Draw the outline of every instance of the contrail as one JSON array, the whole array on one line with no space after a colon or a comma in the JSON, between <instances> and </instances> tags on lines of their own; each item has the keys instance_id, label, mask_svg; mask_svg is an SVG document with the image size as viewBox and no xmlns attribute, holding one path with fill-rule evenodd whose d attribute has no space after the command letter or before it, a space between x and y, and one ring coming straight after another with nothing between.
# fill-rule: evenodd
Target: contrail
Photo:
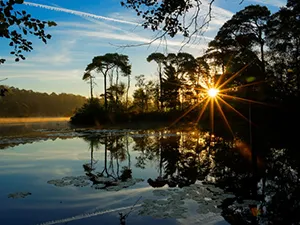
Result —
<instances>
[{"instance_id":1,"label":"contrail","mask_svg":"<svg viewBox=\"0 0 300 225\"><path fill-rule=\"evenodd\" d=\"M137 23L124 20L117 19L109 17L102 16L84 12L73 10L68 9L60 7L56 7L42 4L38 4L30 2L26 2L26 0L23 4L30 6L32 6L47 9L56 11L63 12L79 16L83 17L87 17L109 21L120 23L133 25L138 26L140 26L141 25Z\"/></svg>"}]
</instances>

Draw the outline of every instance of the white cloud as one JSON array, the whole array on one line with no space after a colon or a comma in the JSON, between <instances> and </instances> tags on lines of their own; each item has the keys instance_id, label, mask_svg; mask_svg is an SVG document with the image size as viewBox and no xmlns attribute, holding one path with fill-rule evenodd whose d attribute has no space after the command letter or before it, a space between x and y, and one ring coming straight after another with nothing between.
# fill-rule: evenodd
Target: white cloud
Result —
<instances>
[{"instance_id":1,"label":"white cloud","mask_svg":"<svg viewBox=\"0 0 300 225\"><path fill-rule=\"evenodd\" d=\"M130 16L133 14L126 14L117 12L112 14L111 13L112 17L107 17L93 14L81 11L73 10L60 7L56 7L40 4L29 2L24 2L24 4L31 6L43 8L56 11L63 12L76 15L89 20L92 22L99 24L100 21L92 20L90 19L97 19L107 21L111 21L131 25L135 25L136 28L141 26L139 23L130 21L131 20L135 20L139 17ZM229 11L213 5L212 20L210 24L220 26L225 22L223 21L230 18L233 14ZM205 16L208 12L209 8L208 2L206 0L201 7L201 13L199 16L199 20L205 21ZM113 26L102 23L102 29L105 25L107 29L112 28L116 30L122 30L124 33L124 30ZM80 27L84 29L92 27L89 25L83 28L80 24L73 23L73 27L74 26ZM187 14L187 18L191 18L195 12L191 11ZM125 40L127 39L120 36L120 40ZM127 34L135 32L126 31ZM151 39L145 39L143 40L151 41ZM117 39L115 35L113 39ZM67 25L62 23L61 25ZM141 40L144 38L138 38ZM153 31L148 30L149 32ZM186 20L189 21L189 19ZM201 21L198 22L201 23Z\"/></svg>"},{"instance_id":2,"label":"white cloud","mask_svg":"<svg viewBox=\"0 0 300 225\"><path fill-rule=\"evenodd\" d=\"M81 69L57 70L53 70L49 69L41 70L42 69L37 70L32 68L32 70L18 70L13 66L10 68L1 70L2 73L6 75L10 78L34 78L38 80L69 80L81 78L83 73Z\"/></svg>"},{"instance_id":3,"label":"white cloud","mask_svg":"<svg viewBox=\"0 0 300 225\"><path fill-rule=\"evenodd\" d=\"M261 4L273 6L278 7L282 7L286 5L286 0L250 0L253 2L259 3Z\"/></svg>"}]
</instances>

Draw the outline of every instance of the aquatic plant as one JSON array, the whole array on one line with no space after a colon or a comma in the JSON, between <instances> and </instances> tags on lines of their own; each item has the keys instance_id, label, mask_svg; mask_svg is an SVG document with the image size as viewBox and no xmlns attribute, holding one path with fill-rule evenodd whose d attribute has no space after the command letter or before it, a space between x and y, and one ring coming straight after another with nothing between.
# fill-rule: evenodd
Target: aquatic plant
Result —
<instances>
[{"instance_id":1,"label":"aquatic plant","mask_svg":"<svg viewBox=\"0 0 300 225\"><path fill-rule=\"evenodd\" d=\"M50 180L46 183L59 187L72 186L79 187L83 187L91 185L92 188L97 189L104 189L108 191L118 191L124 188L127 188L134 185L135 184L143 181L143 179L139 179L131 178L124 180L124 181L120 179L115 179L110 177L96 176L94 180L92 182L89 176L68 176L60 179L56 179Z\"/></svg>"},{"instance_id":2,"label":"aquatic plant","mask_svg":"<svg viewBox=\"0 0 300 225\"><path fill-rule=\"evenodd\" d=\"M153 191L153 195L157 198L155 199L145 199L140 210L139 209L139 214L145 216L151 216L155 218L186 218L188 213L189 213L186 202L190 201L194 201L198 206L197 211L198 214L206 214L210 212L215 213L221 213L222 209L219 207L224 199L234 196L226 194L220 189L215 187L212 185L204 185L200 182L186 187L180 188L157 189Z\"/></svg>"},{"instance_id":3,"label":"aquatic plant","mask_svg":"<svg viewBox=\"0 0 300 225\"><path fill-rule=\"evenodd\" d=\"M16 193L12 193L8 195L8 198L19 199L20 198L24 198L30 195L32 195L32 193L28 192L14 192Z\"/></svg>"}]
</instances>

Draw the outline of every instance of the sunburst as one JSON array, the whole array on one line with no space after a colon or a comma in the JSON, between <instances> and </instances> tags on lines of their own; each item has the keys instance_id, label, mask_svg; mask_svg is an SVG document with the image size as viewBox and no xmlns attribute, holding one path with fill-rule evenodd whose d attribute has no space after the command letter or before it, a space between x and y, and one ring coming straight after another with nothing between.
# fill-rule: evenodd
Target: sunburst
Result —
<instances>
[{"instance_id":1,"label":"sunburst","mask_svg":"<svg viewBox=\"0 0 300 225\"><path fill-rule=\"evenodd\" d=\"M222 108L222 104L223 105L228 108L234 112L239 116L247 121L251 127L252 122L251 119L245 116L226 101L226 99L231 99L239 101L248 102L249 104L253 103L258 104L265 104L265 103L244 98L235 96L228 94L230 92L236 91L243 88L260 84L265 81L253 82L232 88L226 88L226 85L233 81L236 77L242 73L248 66L253 63L249 63L241 69L226 80L224 80L225 74L223 73L216 82L208 81L200 83L201 87L196 89L196 90L200 91L200 101L194 105L189 108L186 112L174 121L171 125L172 126L193 110L196 108L201 106L201 109L197 118L195 122L198 124L202 117L205 111L209 106L210 112L211 133L214 134L214 125L215 109L216 107L224 121L229 130L233 136L235 136L233 131L225 114Z\"/></svg>"}]
</instances>

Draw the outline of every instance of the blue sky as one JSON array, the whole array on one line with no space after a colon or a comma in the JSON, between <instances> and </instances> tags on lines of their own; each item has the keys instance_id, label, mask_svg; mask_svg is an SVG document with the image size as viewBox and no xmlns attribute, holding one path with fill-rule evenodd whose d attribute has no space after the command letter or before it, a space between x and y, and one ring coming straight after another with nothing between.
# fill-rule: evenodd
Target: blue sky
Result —
<instances>
[{"instance_id":1,"label":"blue sky","mask_svg":"<svg viewBox=\"0 0 300 225\"><path fill-rule=\"evenodd\" d=\"M167 40L167 47L156 42L149 46L122 48L118 46L146 43L153 38L154 33L136 26L141 22L133 12L120 6L120 0L30 0L17 8L26 10L34 17L44 20L54 20L59 26L47 30L53 37L46 45L32 37L28 37L33 42L34 51L25 55L27 60L16 63L9 53L11 50L8 46L8 40L0 40L0 56L7 59L6 63L0 66L0 78L10 78L1 84L42 92L71 93L89 96L89 86L81 79L86 66L94 56L115 52L128 55L132 66L132 81L136 75L144 74L150 79L157 79L155 63L148 63L145 58L154 51L158 51L167 53L176 52L180 49L182 39L178 37ZM188 45L182 50L192 54L196 57L202 55L209 41L214 37L220 26L236 12L251 4L267 5L270 10L274 12L286 4L286 0L249 0L240 5L240 0L217 0L213 8L213 19L210 26L197 43ZM99 95L103 92L102 77L98 75L96 81L95 94Z\"/></svg>"}]
</instances>

